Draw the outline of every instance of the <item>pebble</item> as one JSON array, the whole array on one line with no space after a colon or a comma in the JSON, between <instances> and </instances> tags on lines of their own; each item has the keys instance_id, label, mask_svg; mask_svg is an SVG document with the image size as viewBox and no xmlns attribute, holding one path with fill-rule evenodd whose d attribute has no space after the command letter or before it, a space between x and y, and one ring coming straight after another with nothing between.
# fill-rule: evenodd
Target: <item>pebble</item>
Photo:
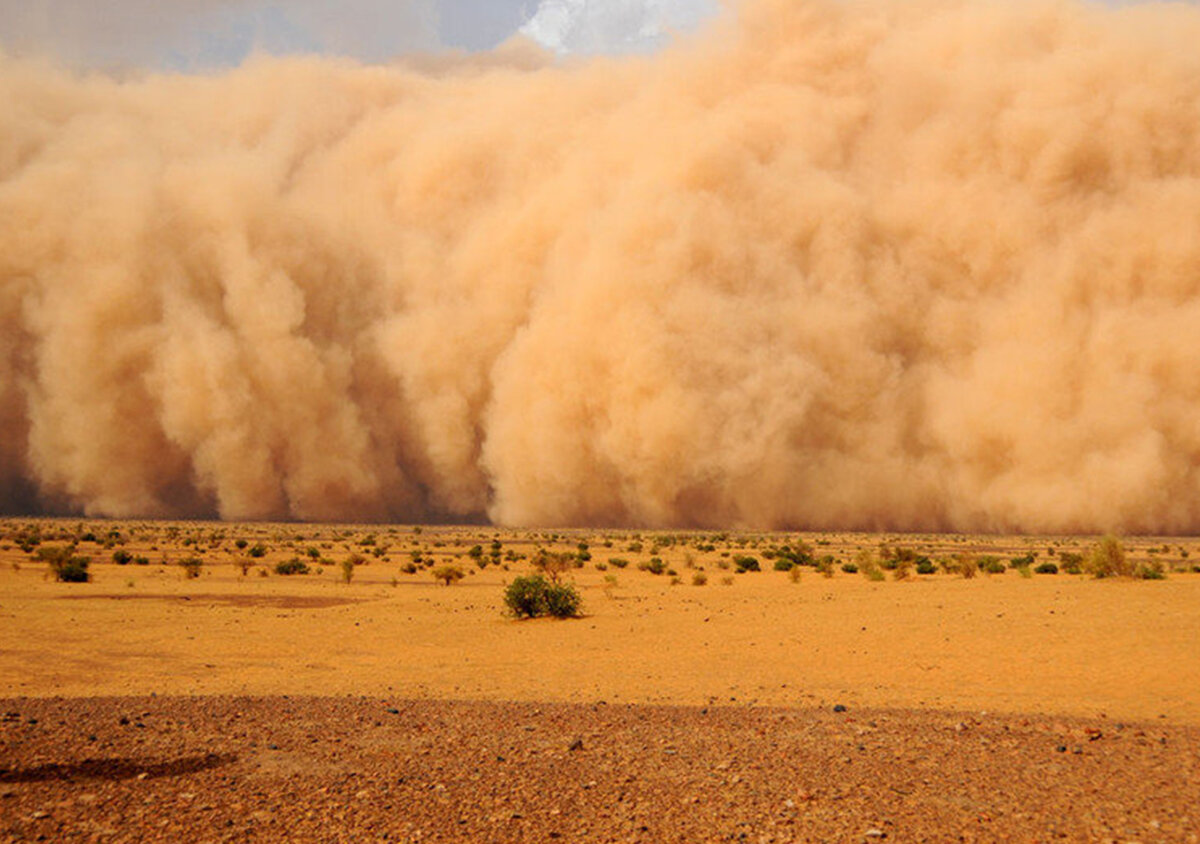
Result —
<instances>
[{"instance_id":1,"label":"pebble","mask_svg":"<svg viewBox=\"0 0 1200 844\"><path fill-rule=\"evenodd\" d=\"M836 713L843 713L847 711L847 706L840 704L838 704L833 707L833 711Z\"/></svg>"}]
</instances>

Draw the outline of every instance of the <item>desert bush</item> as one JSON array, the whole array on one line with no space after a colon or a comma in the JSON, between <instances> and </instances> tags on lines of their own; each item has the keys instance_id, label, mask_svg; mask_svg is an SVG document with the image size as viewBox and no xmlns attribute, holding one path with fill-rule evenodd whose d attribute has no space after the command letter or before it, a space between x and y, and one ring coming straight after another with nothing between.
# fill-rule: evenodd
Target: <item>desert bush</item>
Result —
<instances>
[{"instance_id":1,"label":"desert bush","mask_svg":"<svg viewBox=\"0 0 1200 844\"><path fill-rule=\"evenodd\" d=\"M774 559L773 567L775 571L789 571L796 565L794 561L788 557L778 556Z\"/></svg>"},{"instance_id":2,"label":"desert bush","mask_svg":"<svg viewBox=\"0 0 1200 844\"><path fill-rule=\"evenodd\" d=\"M979 559L979 566L980 570L987 574L1001 574L1006 571L1006 567L1003 561L999 557L990 555L985 555Z\"/></svg>"},{"instance_id":3,"label":"desert bush","mask_svg":"<svg viewBox=\"0 0 1200 844\"><path fill-rule=\"evenodd\" d=\"M752 571L756 572L760 571L759 561L756 557L748 555L738 555L733 557L733 563L738 573L743 573Z\"/></svg>"},{"instance_id":4,"label":"desert bush","mask_svg":"<svg viewBox=\"0 0 1200 844\"><path fill-rule=\"evenodd\" d=\"M708 581L707 575L702 571L697 571L693 573L691 581L693 586L705 586Z\"/></svg>"},{"instance_id":5,"label":"desert bush","mask_svg":"<svg viewBox=\"0 0 1200 844\"><path fill-rule=\"evenodd\" d=\"M43 545L36 549L35 557L47 564L56 581L61 582L87 582L91 580L87 569L90 564L90 558L75 555L75 549L74 545L64 546Z\"/></svg>"},{"instance_id":6,"label":"desert bush","mask_svg":"<svg viewBox=\"0 0 1200 844\"><path fill-rule=\"evenodd\" d=\"M265 545L261 543L257 543L249 548L248 553L252 558L261 558L265 556L267 552L267 549Z\"/></svg>"},{"instance_id":7,"label":"desert bush","mask_svg":"<svg viewBox=\"0 0 1200 844\"><path fill-rule=\"evenodd\" d=\"M37 558L47 563L56 581L61 582L74 583L89 582L91 578L88 569L91 558L75 555L73 546L42 546L37 549Z\"/></svg>"},{"instance_id":8,"label":"desert bush","mask_svg":"<svg viewBox=\"0 0 1200 844\"><path fill-rule=\"evenodd\" d=\"M841 569L844 573L850 574L854 574L858 573L859 569L855 563L851 562L846 563L842 564Z\"/></svg>"},{"instance_id":9,"label":"desert bush","mask_svg":"<svg viewBox=\"0 0 1200 844\"><path fill-rule=\"evenodd\" d=\"M623 558L617 557L610 557L607 564L619 569L623 569L629 565L629 561Z\"/></svg>"},{"instance_id":10,"label":"desert bush","mask_svg":"<svg viewBox=\"0 0 1200 844\"><path fill-rule=\"evenodd\" d=\"M416 564L411 562L400 565L400 569L404 574L413 574L417 572L418 568Z\"/></svg>"},{"instance_id":11,"label":"desert bush","mask_svg":"<svg viewBox=\"0 0 1200 844\"><path fill-rule=\"evenodd\" d=\"M916 572L920 575L932 575L936 573L936 568L933 562L927 558L923 558L916 564Z\"/></svg>"},{"instance_id":12,"label":"desert bush","mask_svg":"<svg viewBox=\"0 0 1200 844\"><path fill-rule=\"evenodd\" d=\"M832 555L825 555L816 561L815 568L824 578L831 578L834 576L836 560Z\"/></svg>"},{"instance_id":13,"label":"desert bush","mask_svg":"<svg viewBox=\"0 0 1200 844\"><path fill-rule=\"evenodd\" d=\"M352 581L356 567L352 559L346 558L340 562L341 578L348 586Z\"/></svg>"},{"instance_id":14,"label":"desert bush","mask_svg":"<svg viewBox=\"0 0 1200 844\"><path fill-rule=\"evenodd\" d=\"M734 583L734 578L731 576L723 576L720 581L722 586L732 586Z\"/></svg>"},{"instance_id":15,"label":"desert bush","mask_svg":"<svg viewBox=\"0 0 1200 844\"><path fill-rule=\"evenodd\" d=\"M182 558L178 561L178 565L182 568L186 579L195 579L200 576L203 564L200 558L192 556Z\"/></svg>"},{"instance_id":16,"label":"desert bush","mask_svg":"<svg viewBox=\"0 0 1200 844\"><path fill-rule=\"evenodd\" d=\"M462 569L453 565L444 565L433 569L430 574L437 580L441 581L444 585L449 586L465 577Z\"/></svg>"},{"instance_id":17,"label":"desert bush","mask_svg":"<svg viewBox=\"0 0 1200 844\"><path fill-rule=\"evenodd\" d=\"M140 566L148 566L150 562L149 558L143 555L133 557L133 564Z\"/></svg>"},{"instance_id":18,"label":"desert bush","mask_svg":"<svg viewBox=\"0 0 1200 844\"><path fill-rule=\"evenodd\" d=\"M1138 565L1135 571L1135 577L1145 580L1161 580L1166 578L1164 564L1158 560L1152 560Z\"/></svg>"},{"instance_id":19,"label":"desert bush","mask_svg":"<svg viewBox=\"0 0 1200 844\"><path fill-rule=\"evenodd\" d=\"M1061 570L1068 574L1078 574L1082 573L1084 560L1083 555L1078 553L1064 551L1059 554L1059 559L1061 563Z\"/></svg>"},{"instance_id":20,"label":"desert bush","mask_svg":"<svg viewBox=\"0 0 1200 844\"><path fill-rule=\"evenodd\" d=\"M884 580L884 574L877 560L871 551L864 548L858 551L855 558L855 564L857 569L866 579L877 582Z\"/></svg>"},{"instance_id":21,"label":"desert bush","mask_svg":"<svg viewBox=\"0 0 1200 844\"><path fill-rule=\"evenodd\" d=\"M1099 578L1132 576L1134 573L1132 564L1127 557L1122 543L1114 536L1108 535L1103 538L1093 547L1089 553L1086 564L1087 571L1094 577Z\"/></svg>"},{"instance_id":22,"label":"desert bush","mask_svg":"<svg viewBox=\"0 0 1200 844\"><path fill-rule=\"evenodd\" d=\"M639 570L647 571L654 575L662 575L666 570L666 566L663 560L658 557L652 557L650 560L641 562L637 565Z\"/></svg>"},{"instance_id":23,"label":"desert bush","mask_svg":"<svg viewBox=\"0 0 1200 844\"><path fill-rule=\"evenodd\" d=\"M1036 559L1034 554L1030 553L1023 556L1012 557L1009 561L1009 568L1014 569L1019 569L1023 567L1029 567L1033 565Z\"/></svg>"},{"instance_id":24,"label":"desert bush","mask_svg":"<svg viewBox=\"0 0 1200 844\"><path fill-rule=\"evenodd\" d=\"M274 568L276 574L283 575L305 575L309 573L309 567L304 561L297 558L291 558L291 559L277 563Z\"/></svg>"},{"instance_id":25,"label":"desert bush","mask_svg":"<svg viewBox=\"0 0 1200 844\"><path fill-rule=\"evenodd\" d=\"M797 583L801 582L802 576L802 571L801 567L797 565L788 570L788 578L793 583Z\"/></svg>"},{"instance_id":26,"label":"desert bush","mask_svg":"<svg viewBox=\"0 0 1200 844\"><path fill-rule=\"evenodd\" d=\"M572 584L553 582L539 574L515 578L505 589L504 600L509 613L517 618L532 618L546 616L561 618L578 616L581 603L580 596Z\"/></svg>"},{"instance_id":27,"label":"desert bush","mask_svg":"<svg viewBox=\"0 0 1200 844\"><path fill-rule=\"evenodd\" d=\"M127 565L132 561L133 555L128 551L124 549L118 549L112 553L112 561L118 565Z\"/></svg>"},{"instance_id":28,"label":"desert bush","mask_svg":"<svg viewBox=\"0 0 1200 844\"><path fill-rule=\"evenodd\" d=\"M1038 565L1034 571L1038 574L1058 574L1059 570L1058 566L1054 563L1050 562L1045 562Z\"/></svg>"}]
</instances>

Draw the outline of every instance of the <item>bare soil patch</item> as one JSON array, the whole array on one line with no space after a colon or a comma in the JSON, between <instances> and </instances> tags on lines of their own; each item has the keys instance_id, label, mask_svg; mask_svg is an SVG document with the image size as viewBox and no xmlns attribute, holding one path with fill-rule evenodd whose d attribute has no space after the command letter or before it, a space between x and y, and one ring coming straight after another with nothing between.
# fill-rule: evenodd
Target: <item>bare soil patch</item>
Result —
<instances>
[{"instance_id":1,"label":"bare soil patch","mask_svg":"<svg viewBox=\"0 0 1200 844\"><path fill-rule=\"evenodd\" d=\"M58 596L64 600L100 600L123 601L150 600L189 604L199 607L210 606L224 606L250 608L294 609L322 609L357 604L367 599L359 598L302 596L276 596L221 594L169 595L139 594L121 594L72 595Z\"/></svg>"},{"instance_id":2,"label":"bare soil patch","mask_svg":"<svg viewBox=\"0 0 1200 844\"><path fill-rule=\"evenodd\" d=\"M927 711L474 703L354 698L157 698L0 699L0 835L9 840L185 840L698 841L966 840L1194 841L1200 818L1200 728Z\"/></svg>"}]
</instances>

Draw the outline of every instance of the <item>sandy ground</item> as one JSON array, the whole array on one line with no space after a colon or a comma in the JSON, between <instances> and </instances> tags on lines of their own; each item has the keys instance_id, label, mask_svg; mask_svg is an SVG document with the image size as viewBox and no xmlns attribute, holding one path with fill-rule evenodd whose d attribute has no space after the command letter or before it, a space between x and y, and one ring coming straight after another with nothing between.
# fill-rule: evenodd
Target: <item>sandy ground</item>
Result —
<instances>
[{"instance_id":1,"label":"sandy ground","mask_svg":"<svg viewBox=\"0 0 1200 844\"><path fill-rule=\"evenodd\" d=\"M94 563L92 584L60 584L46 578L46 568L12 546L0 554L0 689L8 695L283 694L329 695L362 694L448 699L679 704L748 703L777 706L846 704L1096 716L1200 724L1200 574L1177 572L1164 581L1097 580L1060 574L1023 578L1014 571L970 580L943 574L877 583L841 572L829 580L806 568L798 584L776 570L735 575L716 567L716 554L694 554L691 564L705 567L709 585L693 587L680 548L663 554L681 572L682 586L635 568L596 570L594 564L619 553L635 562L650 555L603 549L592 536L593 560L572 575L584 594L584 619L516 623L502 614L502 583L527 569L524 561L478 571L465 556L469 542L488 542L493 531L465 531L437 551L465 561L466 578L450 588L435 583L427 571L401 573L407 554L398 540L389 561L359 566L350 585L340 582L338 565L304 576L256 575L296 550L275 546L245 578L233 564L234 550L208 550L202 577L187 581L178 566L159 562L181 556L157 535L155 549L128 546L154 558L149 566ZM442 538L413 537L427 548ZM506 536L507 547L533 547ZM106 559L112 552L96 548L93 559ZM877 536L858 541L873 548Z\"/></svg>"}]
</instances>

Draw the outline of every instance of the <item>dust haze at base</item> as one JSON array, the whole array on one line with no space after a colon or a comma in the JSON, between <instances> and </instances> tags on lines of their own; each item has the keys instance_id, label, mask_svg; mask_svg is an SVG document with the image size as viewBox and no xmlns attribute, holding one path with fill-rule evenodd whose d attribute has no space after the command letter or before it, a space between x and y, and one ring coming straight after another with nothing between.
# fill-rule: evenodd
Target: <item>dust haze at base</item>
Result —
<instances>
[{"instance_id":1,"label":"dust haze at base","mask_svg":"<svg viewBox=\"0 0 1200 844\"><path fill-rule=\"evenodd\" d=\"M75 76L47 64L3 58L0 62L0 501L4 510L230 518L369 519L483 518L506 524L1179 532L1200 531L1200 8L1190 4L1113 7L1068 2L749 0L696 35L652 56L556 61L516 43L491 54L374 66L326 58L258 59L220 75Z\"/></svg>"}]
</instances>

